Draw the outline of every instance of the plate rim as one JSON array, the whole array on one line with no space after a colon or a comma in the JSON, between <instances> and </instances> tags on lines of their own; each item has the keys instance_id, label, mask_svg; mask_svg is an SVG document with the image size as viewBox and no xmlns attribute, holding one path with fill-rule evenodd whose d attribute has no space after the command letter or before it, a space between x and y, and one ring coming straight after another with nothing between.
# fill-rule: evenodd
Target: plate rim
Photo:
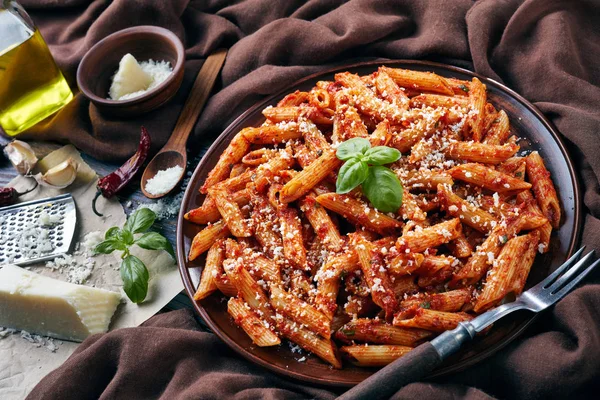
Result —
<instances>
[{"instance_id":1,"label":"plate rim","mask_svg":"<svg viewBox=\"0 0 600 400\"><path fill-rule=\"evenodd\" d=\"M566 253L567 258L572 255L576 246L580 243L583 225L582 200L579 176L574 169L574 164L563 140L555 127L534 104L504 84L465 68L447 64L424 60L394 59L377 59L334 66L308 75L287 85L282 89L271 95L259 100L227 125L207 150L193 172L190 183L197 180L197 174L210 159L206 156L212 153L239 123L265 104L273 101L288 93L290 89L321 76L354 68L392 64L417 65L424 67L434 67L443 69L449 72L456 72L476 77L485 84L490 83L511 96L532 113L545 127L558 146L565 160L573 188L574 218L573 237ZM191 299L195 310L217 336L238 354L249 361L259 365L274 373L301 381L323 386L336 387L352 387L359 382L332 381L327 379L305 375L270 363L249 351L220 331L200 302L193 300L195 291L190 278L183 241L183 229L185 209L183 205L188 204L193 193L189 184L185 191L177 221L176 246L178 269L187 294ZM454 373L487 359L512 342L518 337L538 318L539 314L533 314L519 324L507 335L490 347L463 361L458 370L455 364L436 369L426 379L436 378Z\"/></svg>"}]
</instances>

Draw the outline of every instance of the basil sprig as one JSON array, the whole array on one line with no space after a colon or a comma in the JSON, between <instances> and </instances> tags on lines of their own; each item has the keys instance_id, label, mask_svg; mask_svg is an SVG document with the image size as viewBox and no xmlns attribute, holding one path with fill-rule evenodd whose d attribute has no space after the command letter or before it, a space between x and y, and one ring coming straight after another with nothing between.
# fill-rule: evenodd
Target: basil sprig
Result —
<instances>
[{"instance_id":1,"label":"basil sprig","mask_svg":"<svg viewBox=\"0 0 600 400\"><path fill-rule=\"evenodd\" d=\"M120 272L124 287L124 291L132 302L139 303L144 302L148 291L149 273L144 263L138 258L130 253L130 247L134 245L150 250L166 250L175 260L175 254L171 243L163 236L156 232L146 232L154 223L156 219L156 214L147 208L142 208L130 215L123 228L111 227L105 234L105 240L99 243L94 249L94 254L109 254L116 250L123 251ZM143 234L136 239L133 234Z\"/></svg>"},{"instance_id":2,"label":"basil sprig","mask_svg":"<svg viewBox=\"0 0 600 400\"><path fill-rule=\"evenodd\" d=\"M336 152L337 158L346 162L340 168L336 184L336 192L341 195L349 192L362 184L362 191L367 198L375 208L383 212L397 212L402 203L403 193L403 187L396 174L384 165L395 162L401 157L401 153L396 149L385 146L371 147L370 142L364 138L353 138L340 144Z\"/></svg>"}]
</instances>

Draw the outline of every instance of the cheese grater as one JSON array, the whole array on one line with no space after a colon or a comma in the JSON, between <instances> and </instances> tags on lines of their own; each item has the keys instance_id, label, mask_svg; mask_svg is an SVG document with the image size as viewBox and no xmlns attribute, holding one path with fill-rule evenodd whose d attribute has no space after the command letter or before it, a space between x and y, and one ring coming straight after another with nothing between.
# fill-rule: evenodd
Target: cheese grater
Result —
<instances>
[{"instance_id":1,"label":"cheese grater","mask_svg":"<svg viewBox=\"0 0 600 400\"><path fill-rule=\"evenodd\" d=\"M59 196L31 201L0 208L0 265L5 264L23 265L50 260L69 251L73 238L76 222L76 208L74 200L70 193ZM45 220L45 225L40 221Z\"/></svg>"}]
</instances>

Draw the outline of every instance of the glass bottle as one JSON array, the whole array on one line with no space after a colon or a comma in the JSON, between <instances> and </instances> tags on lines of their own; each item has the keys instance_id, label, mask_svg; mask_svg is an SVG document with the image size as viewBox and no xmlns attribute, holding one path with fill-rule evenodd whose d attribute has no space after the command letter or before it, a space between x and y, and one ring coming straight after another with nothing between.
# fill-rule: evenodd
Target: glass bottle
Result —
<instances>
[{"instance_id":1,"label":"glass bottle","mask_svg":"<svg viewBox=\"0 0 600 400\"><path fill-rule=\"evenodd\" d=\"M72 99L73 95L63 75L57 66L41 34L25 11L16 1L6 0L0 0L0 125L7 135L14 136L34 125L59 110Z\"/></svg>"}]
</instances>

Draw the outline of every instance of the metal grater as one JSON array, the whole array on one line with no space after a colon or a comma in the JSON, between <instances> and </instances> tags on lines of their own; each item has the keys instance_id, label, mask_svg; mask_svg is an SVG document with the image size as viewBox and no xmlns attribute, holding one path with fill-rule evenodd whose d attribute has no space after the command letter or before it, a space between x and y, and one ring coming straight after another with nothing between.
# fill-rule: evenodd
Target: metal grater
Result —
<instances>
[{"instance_id":1,"label":"metal grater","mask_svg":"<svg viewBox=\"0 0 600 400\"><path fill-rule=\"evenodd\" d=\"M22 265L51 260L69 251L74 234L76 222L76 208L74 200L70 193L58 196L26 202L6 207L0 208L0 264L11 264ZM30 251L22 247L25 236L35 232L41 232L38 238L43 236L44 240L36 240ZM57 221L51 225L41 227L39 221L43 211Z\"/></svg>"}]
</instances>

